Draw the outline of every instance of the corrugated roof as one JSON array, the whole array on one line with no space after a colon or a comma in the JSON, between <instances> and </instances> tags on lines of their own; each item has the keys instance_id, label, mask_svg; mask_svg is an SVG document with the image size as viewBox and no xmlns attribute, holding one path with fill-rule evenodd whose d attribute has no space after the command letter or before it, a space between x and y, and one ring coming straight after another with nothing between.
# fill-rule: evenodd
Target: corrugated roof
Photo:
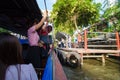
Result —
<instances>
[{"instance_id":1,"label":"corrugated roof","mask_svg":"<svg viewBox=\"0 0 120 80\"><path fill-rule=\"evenodd\" d=\"M36 0L0 0L0 27L7 29L19 34L26 35L27 35L27 30L30 26L32 22L33 24L34 19L38 18L36 19L41 20L42 16L41 11L39 8L37 3Z\"/></svg>"}]
</instances>

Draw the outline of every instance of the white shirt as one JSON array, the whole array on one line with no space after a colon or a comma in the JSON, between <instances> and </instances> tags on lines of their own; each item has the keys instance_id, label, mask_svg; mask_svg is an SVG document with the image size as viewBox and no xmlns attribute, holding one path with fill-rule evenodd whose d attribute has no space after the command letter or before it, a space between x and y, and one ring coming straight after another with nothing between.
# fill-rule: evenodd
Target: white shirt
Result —
<instances>
[{"instance_id":1,"label":"white shirt","mask_svg":"<svg viewBox=\"0 0 120 80\"><path fill-rule=\"evenodd\" d=\"M32 64L19 64L17 65L12 65L7 68L6 73L5 80L33 80L38 80L38 78L34 68L33 68ZM18 73L20 78L20 79L18 77Z\"/></svg>"}]
</instances>

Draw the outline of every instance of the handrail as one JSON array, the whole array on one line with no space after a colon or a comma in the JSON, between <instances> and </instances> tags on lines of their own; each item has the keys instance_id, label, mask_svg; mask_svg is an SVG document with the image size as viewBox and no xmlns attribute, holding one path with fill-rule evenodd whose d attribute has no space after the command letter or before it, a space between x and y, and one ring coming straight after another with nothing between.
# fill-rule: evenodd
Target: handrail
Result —
<instances>
[{"instance_id":1,"label":"handrail","mask_svg":"<svg viewBox=\"0 0 120 80\"><path fill-rule=\"evenodd\" d=\"M116 39L117 49L120 50L120 41L119 34L120 33L116 32Z\"/></svg>"},{"instance_id":2,"label":"handrail","mask_svg":"<svg viewBox=\"0 0 120 80\"><path fill-rule=\"evenodd\" d=\"M119 37L119 32L111 33L116 35L114 41L116 40L116 46L114 46L115 47L117 46L117 49L120 50L120 37ZM88 41L87 41L87 31L86 30L84 30L84 47L86 49L91 46L88 46ZM100 47L99 45L98 47ZM107 33L105 32L105 33ZM101 32L102 33L102 32ZM101 44L100 44L101 45ZM105 46L106 47L106 46ZM108 47L109 47L109 46ZM113 46L112 47L113 47Z\"/></svg>"}]
</instances>

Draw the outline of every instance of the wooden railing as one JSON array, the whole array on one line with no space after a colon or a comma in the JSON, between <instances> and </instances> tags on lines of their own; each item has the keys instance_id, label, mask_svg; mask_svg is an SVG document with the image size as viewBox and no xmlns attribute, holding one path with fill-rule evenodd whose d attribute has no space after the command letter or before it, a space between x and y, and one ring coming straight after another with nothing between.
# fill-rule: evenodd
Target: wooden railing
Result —
<instances>
[{"instance_id":1,"label":"wooden railing","mask_svg":"<svg viewBox=\"0 0 120 80\"><path fill-rule=\"evenodd\" d=\"M104 40L104 39L102 40L100 39L100 41L97 41L97 38L96 41L92 39L91 40L87 38L87 31L86 30L84 31L84 40L83 43L84 43L84 49L88 49L88 48L103 48L104 49L104 48L114 48L115 49L116 48L117 50L120 50L120 36L119 36L120 34L118 32L115 32L115 33L111 33L115 35L115 39L108 39L108 40ZM100 44L106 42L106 43L111 41L111 42L116 42L114 44ZM103 33L103 34L107 34L107 32L97 32L97 33L100 33L100 34ZM94 44L89 44L89 43L94 43ZM96 33L95 31L94 33ZM90 32L89 32L90 33ZM98 39L99 40L99 39ZM94 42L93 42L94 41ZM96 43L96 44L95 44Z\"/></svg>"}]
</instances>

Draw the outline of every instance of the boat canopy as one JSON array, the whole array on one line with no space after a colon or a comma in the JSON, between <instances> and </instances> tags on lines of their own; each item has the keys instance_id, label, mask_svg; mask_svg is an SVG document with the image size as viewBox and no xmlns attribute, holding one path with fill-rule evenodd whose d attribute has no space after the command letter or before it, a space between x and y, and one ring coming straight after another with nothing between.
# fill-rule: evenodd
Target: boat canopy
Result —
<instances>
[{"instance_id":1,"label":"boat canopy","mask_svg":"<svg viewBox=\"0 0 120 80\"><path fill-rule=\"evenodd\" d=\"M0 0L0 28L3 28L19 34L26 36L27 34L27 30L30 26L31 28L31 23L33 23L34 19L36 19L41 20L42 16L41 10L40 10L36 1L37 0Z\"/></svg>"}]
</instances>

